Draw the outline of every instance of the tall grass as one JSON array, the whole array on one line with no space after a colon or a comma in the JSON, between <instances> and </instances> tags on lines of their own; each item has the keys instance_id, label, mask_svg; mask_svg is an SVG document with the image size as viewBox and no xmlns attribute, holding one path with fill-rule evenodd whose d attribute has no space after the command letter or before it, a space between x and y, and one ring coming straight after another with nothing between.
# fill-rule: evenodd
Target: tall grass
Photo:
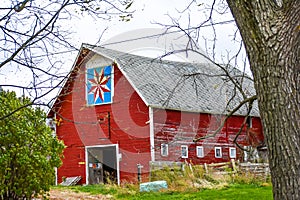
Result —
<instances>
[{"instance_id":1,"label":"tall grass","mask_svg":"<svg viewBox=\"0 0 300 200\"><path fill-rule=\"evenodd\" d=\"M161 169L152 171L151 174L150 181L160 180L164 180L167 181L168 185L168 190L175 191L188 191L199 190L199 188L213 188L217 185L220 185L220 181L210 175L205 173L203 166L197 165L184 165L184 167L175 166L171 167L164 167Z\"/></svg>"},{"instance_id":2,"label":"tall grass","mask_svg":"<svg viewBox=\"0 0 300 200\"><path fill-rule=\"evenodd\" d=\"M230 184L248 184L261 185L267 182L267 185L270 185L270 179L268 176L267 180L265 177L249 173L241 172L235 172L229 167L225 169L223 174L212 172L214 171L205 172L203 166L199 165L194 165L188 164L183 167L175 166L171 167L167 167L167 166L157 170L154 170L151 172L150 181L163 180L167 181L169 190L174 191L189 191L202 189L206 189L221 188L226 187Z\"/></svg>"}]
</instances>

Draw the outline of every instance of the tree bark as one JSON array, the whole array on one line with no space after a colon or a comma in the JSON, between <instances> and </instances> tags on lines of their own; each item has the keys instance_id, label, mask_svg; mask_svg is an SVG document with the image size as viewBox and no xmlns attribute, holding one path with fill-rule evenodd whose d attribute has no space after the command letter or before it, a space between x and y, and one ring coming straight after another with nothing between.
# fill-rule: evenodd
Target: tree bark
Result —
<instances>
[{"instance_id":1,"label":"tree bark","mask_svg":"<svg viewBox=\"0 0 300 200\"><path fill-rule=\"evenodd\" d=\"M269 154L269 161L272 179L274 199L278 200L289 199L287 200L300 199L300 93L300 50L299 46L300 40L300 0L227 0L229 6L237 24L244 42L250 63L250 67L254 77L254 81L257 94L259 107Z\"/></svg>"}]
</instances>

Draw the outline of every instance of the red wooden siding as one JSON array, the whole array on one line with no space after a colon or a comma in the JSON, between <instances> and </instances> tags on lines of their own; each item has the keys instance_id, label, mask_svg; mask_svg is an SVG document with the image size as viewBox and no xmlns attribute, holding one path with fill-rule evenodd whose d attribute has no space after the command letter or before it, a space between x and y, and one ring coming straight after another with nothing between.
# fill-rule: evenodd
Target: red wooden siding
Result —
<instances>
[{"instance_id":1,"label":"red wooden siding","mask_svg":"<svg viewBox=\"0 0 300 200\"><path fill-rule=\"evenodd\" d=\"M233 142L234 139L244 121L244 117L240 116L233 116L229 118L220 132L213 137L202 140L197 142L193 142L193 139L213 133L219 126L224 116L201 113L191 113L168 110L154 109L154 122L155 144L155 158L157 162L158 160L165 161L184 161L191 162L195 164L206 163L212 163L230 161L229 150L230 147L236 147L237 159L243 160L242 159L241 151L237 148ZM251 138L244 127L242 134L238 138L238 143L242 145L248 145L253 144L252 140L259 142L263 142L262 127L259 118L253 118L252 126L251 130L255 133L256 139ZM168 144L169 156L161 156L161 146L162 142ZM181 145L188 145L188 158L181 158ZM202 158L197 157L196 152L196 146L203 146L204 150L204 157ZM222 147L222 158L215 158L215 147Z\"/></svg>"},{"instance_id":2,"label":"red wooden siding","mask_svg":"<svg viewBox=\"0 0 300 200\"><path fill-rule=\"evenodd\" d=\"M150 158L149 119L148 108L135 91L116 66L114 66L114 95L112 104L92 106L86 106L85 91L85 70L83 64L76 77L72 83L71 92L64 97L60 98L61 102L59 108L57 117L63 119L57 129L58 138L64 140L67 147L64 153L63 165L58 170L58 182L61 182L63 176L82 176L81 183L85 183L86 178L85 169L85 146L90 146L112 144L119 144L119 152L122 156L120 163L120 179L123 181L130 181L137 180L137 164L141 164L147 169L149 165Z\"/></svg>"}]
</instances>

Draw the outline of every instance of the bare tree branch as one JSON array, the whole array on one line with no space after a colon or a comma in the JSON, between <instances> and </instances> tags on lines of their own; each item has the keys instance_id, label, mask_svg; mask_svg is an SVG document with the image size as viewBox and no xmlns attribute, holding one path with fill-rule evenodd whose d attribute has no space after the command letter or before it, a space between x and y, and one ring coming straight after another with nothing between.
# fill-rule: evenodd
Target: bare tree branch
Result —
<instances>
[{"instance_id":1,"label":"bare tree branch","mask_svg":"<svg viewBox=\"0 0 300 200\"><path fill-rule=\"evenodd\" d=\"M251 97L243 100L244 101L240 102L238 106L237 106L231 111L227 114L225 118L220 125L217 130L214 131L214 133L210 134L207 135L199 138L196 138L192 141L196 142L200 140L201 140L211 137L215 137L217 133L218 134L221 131L227 120L229 118L236 112L245 104L248 103L252 104L255 99L256 101L257 97L256 95L255 95ZM249 112L252 110L250 109L247 111Z\"/></svg>"}]
</instances>

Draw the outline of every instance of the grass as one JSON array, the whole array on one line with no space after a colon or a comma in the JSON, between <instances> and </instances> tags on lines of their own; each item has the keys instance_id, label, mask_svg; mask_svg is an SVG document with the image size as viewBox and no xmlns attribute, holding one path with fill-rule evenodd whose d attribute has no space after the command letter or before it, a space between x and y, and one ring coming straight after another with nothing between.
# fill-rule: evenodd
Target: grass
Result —
<instances>
[{"instance_id":1,"label":"grass","mask_svg":"<svg viewBox=\"0 0 300 200\"><path fill-rule=\"evenodd\" d=\"M112 186L108 187L104 185L87 185L82 187L72 186L70 189L77 192L83 192L88 193L93 195L98 194L105 194L103 195L110 194L114 194L118 193L118 188Z\"/></svg>"},{"instance_id":2,"label":"grass","mask_svg":"<svg viewBox=\"0 0 300 200\"><path fill-rule=\"evenodd\" d=\"M83 192L88 193L93 195L100 194L110 194L115 199L120 199L137 200L141 199L146 200L159 199L163 199L167 200L172 199L176 200L181 199L186 199L215 200L258 200L272 200L272 189L271 185L261 186L253 184L229 184L229 185L220 189L200 189L197 191L194 190L190 191L175 191L171 190L156 192L139 192L137 186L123 187L118 186L114 185L96 185L82 186L60 187L54 187L54 189L64 190L65 189L70 189L76 192Z\"/></svg>"},{"instance_id":3,"label":"grass","mask_svg":"<svg viewBox=\"0 0 300 200\"><path fill-rule=\"evenodd\" d=\"M171 192L165 191L167 192L145 193L138 193L133 196L126 195L128 196L117 196L117 199L126 199L130 200L139 199L147 200L154 199L182 199L189 199L212 200L214 199L219 200L258 200L256 199L263 200L269 200L273 199L272 196L272 191L271 186L265 187L253 185L245 185L236 184L220 189L209 189L201 190L197 192L175 192L171 191Z\"/></svg>"}]
</instances>

